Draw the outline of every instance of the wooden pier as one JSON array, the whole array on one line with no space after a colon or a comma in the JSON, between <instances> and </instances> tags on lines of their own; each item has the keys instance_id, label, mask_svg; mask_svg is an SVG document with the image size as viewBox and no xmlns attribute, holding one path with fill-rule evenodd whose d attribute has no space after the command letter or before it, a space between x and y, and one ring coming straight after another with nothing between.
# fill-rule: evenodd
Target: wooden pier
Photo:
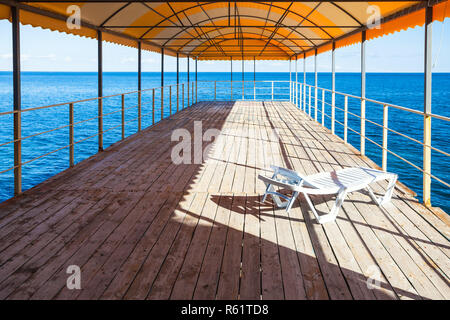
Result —
<instances>
[{"instance_id":1,"label":"wooden pier","mask_svg":"<svg viewBox=\"0 0 450 320\"><path fill-rule=\"evenodd\" d=\"M450 252L448 216L422 205L402 187L396 188L392 201L381 210L365 193L351 193L335 222L321 225L316 222L303 197L299 198L289 214L273 206L271 200L261 203L264 186L256 177L274 164L308 174L351 166L375 166L369 159L357 155L354 149L287 102L202 102L190 107L78 164L19 196L0 205L0 299L449 299ZM172 148L179 142L170 141L173 130L181 127L194 134L194 121L202 121L202 130L217 129L222 131L202 163L175 165L171 159ZM70 290L66 287L67 267L77 265L81 270L81 290ZM331 197L313 197L318 210L327 211L334 201ZM373 186L379 193L386 185L382 183Z\"/></svg>"}]
</instances>

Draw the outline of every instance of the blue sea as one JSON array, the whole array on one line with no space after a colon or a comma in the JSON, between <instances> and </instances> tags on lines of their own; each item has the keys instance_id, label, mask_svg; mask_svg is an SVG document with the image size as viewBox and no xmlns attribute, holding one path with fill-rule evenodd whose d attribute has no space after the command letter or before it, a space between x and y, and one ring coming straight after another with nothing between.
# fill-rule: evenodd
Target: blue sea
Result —
<instances>
[{"instance_id":1,"label":"blue sea","mask_svg":"<svg viewBox=\"0 0 450 320\"><path fill-rule=\"evenodd\" d=\"M97 73L35 72L22 72L22 109L31 108L96 97L97 88ZM368 73L366 97L422 111L423 107L423 74L394 74ZM69 163L69 149L67 148L23 165L23 190L28 189L67 168ZM22 138L69 124L68 105L22 113ZM22 144L22 161L26 162L68 144L69 131L67 127L63 129L25 139ZM422 142L423 118L419 115L390 108L389 113L389 127ZM75 163L80 162L97 152L97 137L85 139L97 133L97 118L75 126L75 141L87 139L75 146ZM432 109L435 114L450 117L450 74L433 74L433 94ZM420 200L422 192L422 176L421 172L388 153L388 170L398 173L401 181L417 193ZM137 73L104 72L104 95L112 95L137 90ZM418 166L422 167L422 146L390 131L388 139L388 148ZM432 146L450 153L449 135L450 123L436 119L432 119ZM11 111L13 107L12 72L0 72L0 112ZM356 73L336 73L336 91L360 96L360 75ZM450 213L450 189L433 179L431 201L433 206L438 206ZM126 137L137 132L137 122L133 121L137 116L137 94L130 94L125 97L126 111ZM450 182L449 158L432 150L432 173L446 182ZM75 122L95 117L97 113L97 102L91 101L75 104ZM0 116L0 145L13 139L13 115ZM13 196L13 171L0 174L0 202ZM0 172L13 166L13 143L0 146ZM152 93L148 90L142 97L143 128L151 124ZM366 118L382 125L383 110L380 105L368 103L366 107ZM160 87L160 73L148 73L142 75L142 89ZM289 81L289 73L259 73L255 74L257 81L266 80ZM382 128L367 122L366 136L382 145ZM379 147L367 141L365 154L381 166L381 151ZM120 96L104 100L104 114L120 110L121 100ZM214 100L214 87L210 85L199 85L198 100ZM121 115L119 111L104 118L104 131L120 125ZM198 80L230 80L230 73L198 73ZM104 148L119 140L121 136L120 126L105 133ZM275 85L275 99L288 99L288 83ZM217 84L217 100L230 100L229 85ZM319 87L331 89L331 73L319 73L318 80ZM349 98L349 111L360 115L360 101ZM348 141L359 150L360 136L349 130ZM361 120L349 114L349 126L359 132ZM264 88L257 91L258 97L270 99L270 84L266 84ZM176 73L166 72L165 85L176 83ZM243 93L246 99L253 99L253 87L249 82ZM233 89L234 99L242 99L242 85L236 85ZM168 89L165 94L164 117L170 115ZM344 108L344 98L338 95L336 101L337 107ZM336 109L336 120L343 123L343 112ZM307 84L314 84L314 74L307 73ZM343 138L343 127L336 123L336 133ZM253 72L244 74L246 81L253 81ZM233 74L233 80L242 80L241 72ZM180 82L186 81L187 73L180 73ZM156 110L160 110L159 93L156 99ZM326 93L326 101L331 104L331 95ZM172 108L176 109L174 89ZM325 122L329 129L331 120L326 117ZM331 114L330 106L326 104L326 113ZM299 81L303 80L303 73L298 73ZM155 121L159 120L160 114L156 112ZM187 105L187 96L185 92L185 105ZM192 72L191 80L195 79Z\"/></svg>"}]
</instances>

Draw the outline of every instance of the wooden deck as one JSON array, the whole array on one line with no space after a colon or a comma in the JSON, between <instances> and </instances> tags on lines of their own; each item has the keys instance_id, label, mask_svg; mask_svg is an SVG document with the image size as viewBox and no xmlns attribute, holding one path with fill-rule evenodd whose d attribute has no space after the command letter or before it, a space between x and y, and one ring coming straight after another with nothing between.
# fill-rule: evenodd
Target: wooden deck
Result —
<instances>
[{"instance_id":1,"label":"wooden deck","mask_svg":"<svg viewBox=\"0 0 450 320\"><path fill-rule=\"evenodd\" d=\"M134 135L0 206L0 298L5 299L401 299L449 299L450 251L449 240L450 230L447 218L423 206L401 188L396 189L391 203L382 210L375 205L367 194L353 192L345 203L336 222L319 226L301 196L289 214L267 202L260 201L264 186L256 177L272 164L288 167L307 174L349 166L374 166L371 161L357 155L354 150L288 103L272 102L204 102L175 114L154 127ZM175 165L171 160L171 151L176 142L171 142L171 133L178 127L194 132L194 121L202 121L203 132L211 128L222 130L207 159L198 164ZM81 290L70 290L66 288L67 268L70 264L81 267ZM333 198L314 197L318 210L327 211L332 204ZM369 277L381 280L371 286L366 285ZM378 193L385 183L374 186Z\"/></svg>"}]
</instances>

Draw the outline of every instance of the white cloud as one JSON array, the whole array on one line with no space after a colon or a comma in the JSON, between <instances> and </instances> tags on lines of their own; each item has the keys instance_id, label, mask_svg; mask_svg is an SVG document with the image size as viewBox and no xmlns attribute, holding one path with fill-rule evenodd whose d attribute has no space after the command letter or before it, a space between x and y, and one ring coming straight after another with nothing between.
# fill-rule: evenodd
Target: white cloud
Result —
<instances>
[{"instance_id":1,"label":"white cloud","mask_svg":"<svg viewBox=\"0 0 450 320\"><path fill-rule=\"evenodd\" d=\"M0 54L0 58L3 59L11 59L12 58L12 54L2 54L1 56Z\"/></svg>"}]
</instances>

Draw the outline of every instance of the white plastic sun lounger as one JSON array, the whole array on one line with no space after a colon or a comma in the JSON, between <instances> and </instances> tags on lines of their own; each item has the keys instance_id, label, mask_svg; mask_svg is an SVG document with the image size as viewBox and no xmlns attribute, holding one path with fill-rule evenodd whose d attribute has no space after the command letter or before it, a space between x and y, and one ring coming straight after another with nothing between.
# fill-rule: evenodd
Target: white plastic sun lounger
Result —
<instances>
[{"instance_id":1,"label":"white plastic sun lounger","mask_svg":"<svg viewBox=\"0 0 450 320\"><path fill-rule=\"evenodd\" d=\"M263 198L263 203L266 199L267 195L271 195L276 205L281 208L285 206L288 213L300 192L302 193L316 218L321 224L335 220L347 194L358 190L367 189L372 199L380 206L390 201L397 178L396 174L380 171L375 169L360 167L343 169L331 172L325 172L312 175L305 177L294 171L279 167L271 166L274 171L272 178L260 175L259 178L266 184L266 191ZM309 196L310 195L331 195L337 194L337 198L331 210L328 214L319 216ZM389 180L389 184L386 192L384 196L380 198L376 197L369 185L380 180ZM292 191L292 196L287 196L275 191L274 186ZM281 198L287 200L282 202Z\"/></svg>"}]
</instances>

